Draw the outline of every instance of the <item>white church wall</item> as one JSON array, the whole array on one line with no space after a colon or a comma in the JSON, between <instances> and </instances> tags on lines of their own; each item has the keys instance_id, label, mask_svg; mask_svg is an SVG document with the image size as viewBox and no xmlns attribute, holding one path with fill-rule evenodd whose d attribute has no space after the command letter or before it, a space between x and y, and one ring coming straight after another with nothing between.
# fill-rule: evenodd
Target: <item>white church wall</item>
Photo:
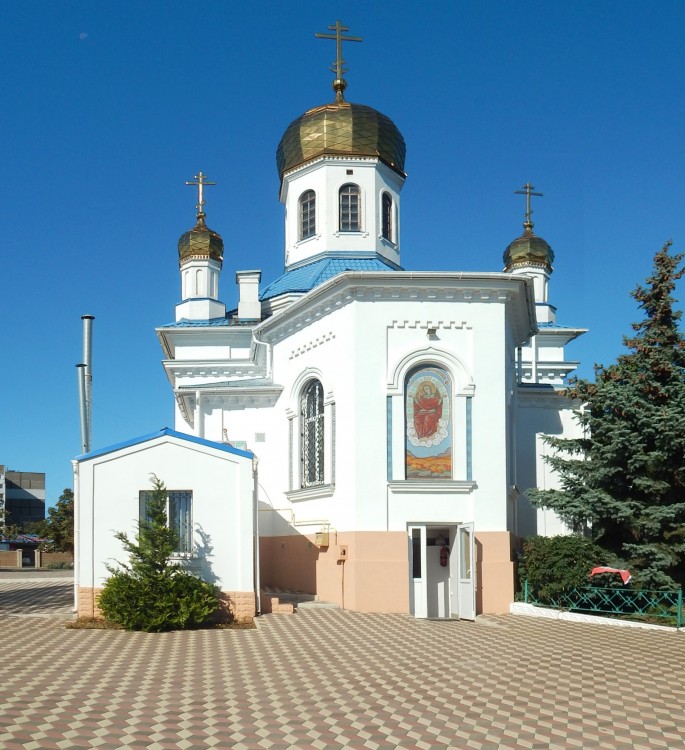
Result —
<instances>
[{"instance_id":1,"label":"white church wall","mask_svg":"<svg viewBox=\"0 0 685 750\"><path fill-rule=\"evenodd\" d=\"M354 374L356 362L353 306L348 305L313 322L274 346L274 377L284 385L281 408L276 415L290 431L289 416L292 420L292 455L287 477L273 478L274 492L285 487L294 492L293 509L298 522L321 519L327 519L341 529L353 527L354 512L353 491L357 467L352 459L355 439L354 424ZM300 427L299 422L299 399L302 387L312 378L319 379L323 388L325 412L324 496L310 499L297 493L301 488L299 450ZM285 452L290 442L289 431L280 449Z\"/></svg>"},{"instance_id":2,"label":"white church wall","mask_svg":"<svg viewBox=\"0 0 685 750\"><path fill-rule=\"evenodd\" d=\"M517 502L517 535L524 537L536 534L549 535L569 533L569 529L553 512L532 507L525 496L525 491L530 488L551 489L559 487L558 478L544 460L544 456L550 450L543 440L544 435L571 437L581 436L580 428L574 418L573 403L551 387L546 389L522 386L519 390L517 416L517 485L522 495Z\"/></svg>"},{"instance_id":3,"label":"white church wall","mask_svg":"<svg viewBox=\"0 0 685 750\"><path fill-rule=\"evenodd\" d=\"M475 520L477 529L485 531L503 531L507 529L507 456L508 448L506 410L508 382L506 363L511 347L507 334L506 309L503 304L480 305L479 314L473 325L474 349L473 372L475 387L472 411L473 480L478 484L478 498L475 504Z\"/></svg>"},{"instance_id":4,"label":"white church wall","mask_svg":"<svg viewBox=\"0 0 685 750\"><path fill-rule=\"evenodd\" d=\"M506 477L507 430L505 408L511 365L503 366L507 358L513 362L512 344L506 340L504 304L423 302L421 309L422 319L397 329L396 322L406 317L406 303L385 301L357 302L309 324L274 347L274 377L281 382L280 372L286 373L285 392L290 392L294 378L309 368L320 374L326 392L332 392L336 405L335 445L336 476L334 497L294 503L293 511L298 518L326 518L340 530L361 530L404 529L408 521L416 519L417 501L433 522L475 520L485 530L507 530ZM387 413L388 381L400 358L412 353L427 363L440 362L439 351L450 353L455 349L469 367L451 367L457 390L470 386L469 366L479 373L473 403L473 444L482 439L488 450L474 451L474 478L479 486L471 498L431 494L431 508L425 508L426 492L388 498L387 435ZM392 426L399 437L402 479L404 470L404 400L398 408L402 418ZM436 340L428 339L427 322L446 321L446 328L438 328ZM456 425L459 448L466 445L466 426ZM267 480L276 489L284 478L274 475ZM474 345L473 329L482 333ZM459 408L465 401L454 398Z\"/></svg>"}]
</instances>

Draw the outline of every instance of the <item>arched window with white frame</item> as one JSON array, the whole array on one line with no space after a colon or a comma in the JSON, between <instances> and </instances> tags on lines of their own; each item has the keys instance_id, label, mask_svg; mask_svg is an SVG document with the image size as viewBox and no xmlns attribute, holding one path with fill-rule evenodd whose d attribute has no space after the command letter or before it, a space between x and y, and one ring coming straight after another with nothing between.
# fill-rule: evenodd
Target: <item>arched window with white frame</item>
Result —
<instances>
[{"instance_id":1,"label":"arched window with white frame","mask_svg":"<svg viewBox=\"0 0 685 750\"><path fill-rule=\"evenodd\" d=\"M339 191L339 228L341 232L361 231L361 216L360 212L361 206L361 192L359 186L349 183L342 186Z\"/></svg>"},{"instance_id":2,"label":"arched window with white frame","mask_svg":"<svg viewBox=\"0 0 685 750\"><path fill-rule=\"evenodd\" d=\"M303 240L315 235L316 230L316 196L314 190L307 190L299 197L299 240Z\"/></svg>"},{"instance_id":3,"label":"arched window with white frame","mask_svg":"<svg viewBox=\"0 0 685 750\"><path fill-rule=\"evenodd\" d=\"M307 487L324 484L324 401L322 384L319 380L313 379L305 384L300 397L300 430L301 440L300 444L301 454L301 487Z\"/></svg>"}]
</instances>

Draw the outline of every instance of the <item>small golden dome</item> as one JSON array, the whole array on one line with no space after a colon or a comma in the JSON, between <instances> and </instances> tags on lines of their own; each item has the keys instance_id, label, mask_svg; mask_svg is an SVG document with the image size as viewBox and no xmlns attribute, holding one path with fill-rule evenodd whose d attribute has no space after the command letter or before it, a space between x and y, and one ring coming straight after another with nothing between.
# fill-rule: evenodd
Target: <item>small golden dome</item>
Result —
<instances>
[{"instance_id":1,"label":"small golden dome","mask_svg":"<svg viewBox=\"0 0 685 750\"><path fill-rule=\"evenodd\" d=\"M183 234L178 242L179 263L195 258L210 258L222 263L223 259L223 241L220 235L207 227L205 223L205 214L202 212L197 214L197 223L193 228Z\"/></svg>"},{"instance_id":2,"label":"small golden dome","mask_svg":"<svg viewBox=\"0 0 685 750\"><path fill-rule=\"evenodd\" d=\"M406 147L404 139L392 120L373 108L340 100L335 102L310 109L291 123L286 130L277 148L277 165L281 181L285 172L310 160L324 155L335 156L366 156L377 157L387 165L403 176Z\"/></svg>"},{"instance_id":3,"label":"small golden dome","mask_svg":"<svg viewBox=\"0 0 685 750\"><path fill-rule=\"evenodd\" d=\"M503 258L505 266L504 271L509 272L520 266L530 265L543 267L551 271L555 253L547 242L532 231L532 222L527 222L522 235L509 244L504 253Z\"/></svg>"}]
</instances>

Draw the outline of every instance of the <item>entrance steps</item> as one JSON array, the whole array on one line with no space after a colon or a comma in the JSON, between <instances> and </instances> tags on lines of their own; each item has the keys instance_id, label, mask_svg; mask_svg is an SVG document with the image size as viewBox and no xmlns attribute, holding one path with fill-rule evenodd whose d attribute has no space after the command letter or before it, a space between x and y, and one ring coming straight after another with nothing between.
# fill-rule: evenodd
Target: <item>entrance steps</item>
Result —
<instances>
[{"instance_id":1,"label":"entrance steps","mask_svg":"<svg viewBox=\"0 0 685 750\"><path fill-rule=\"evenodd\" d=\"M338 604L324 601L320 601L316 595L270 588L267 590L261 590L260 595L262 614L272 613L275 614L291 614L301 609L339 608Z\"/></svg>"}]
</instances>

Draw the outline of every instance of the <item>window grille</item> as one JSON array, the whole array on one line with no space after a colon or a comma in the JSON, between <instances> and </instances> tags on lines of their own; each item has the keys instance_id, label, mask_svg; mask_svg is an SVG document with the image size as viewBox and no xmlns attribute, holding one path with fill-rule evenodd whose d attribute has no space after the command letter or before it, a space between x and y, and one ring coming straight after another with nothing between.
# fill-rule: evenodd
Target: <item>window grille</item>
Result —
<instances>
[{"instance_id":1,"label":"window grille","mask_svg":"<svg viewBox=\"0 0 685 750\"><path fill-rule=\"evenodd\" d=\"M303 487L324 483L324 417L323 390L321 384L317 379L309 382L302 393L300 408L301 430L301 454L302 472L301 483Z\"/></svg>"},{"instance_id":2,"label":"window grille","mask_svg":"<svg viewBox=\"0 0 685 750\"><path fill-rule=\"evenodd\" d=\"M383 191L382 198L382 236L392 243L393 239L392 233L393 205L392 198L389 193Z\"/></svg>"},{"instance_id":3,"label":"window grille","mask_svg":"<svg viewBox=\"0 0 685 750\"><path fill-rule=\"evenodd\" d=\"M360 191L358 186L351 184L347 184L342 186L339 193L340 213L340 231L360 231Z\"/></svg>"},{"instance_id":4,"label":"window grille","mask_svg":"<svg viewBox=\"0 0 685 750\"><path fill-rule=\"evenodd\" d=\"M172 490L167 492L167 525L176 535L175 554L191 554L193 549L192 540L192 491L180 491ZM151 491L140 491L139 496L139 514L141 520L150 520L147 514L147 503Z\"/></svg>"},{"instance_id":5,"label":"window grille","mask_svg":"<svg viewBox=\"0 0 685 750\"><path fill-rule=\"evenodd\" d=\"M308 189L300 198L300 241L314 235L316 230L316 222L315 218L316 208L316 199L314 191Z\"/></svg>"}]
</instances>

